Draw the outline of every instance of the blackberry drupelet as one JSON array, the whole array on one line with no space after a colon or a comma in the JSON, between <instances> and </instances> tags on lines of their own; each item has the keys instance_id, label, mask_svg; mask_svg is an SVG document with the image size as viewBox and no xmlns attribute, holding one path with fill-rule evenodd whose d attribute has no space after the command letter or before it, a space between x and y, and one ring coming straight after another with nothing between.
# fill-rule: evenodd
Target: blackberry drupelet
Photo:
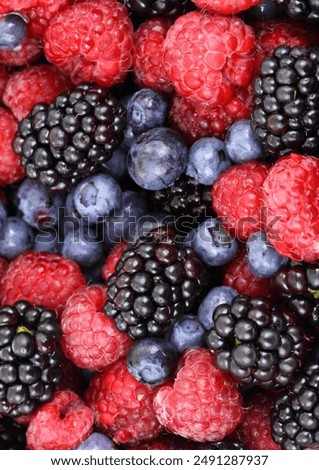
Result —
<instances>
[{"instance_id":1,"label":"blackberry drupelet","mask_svg":"<svg viewBox=\"0 0 319 470\"><path fill-rule=\"evenodd\" d=\"M224 440L216 442L199 444L199 446L198 446L200 450L243 450L245 449L244 445L241 441L237 440L225 439Z\"/></svg>"},{"instance_id":2,"label":"blackberry drupelet","mask_svg":"<svg viewBox=\"0 0 319 470\"><path fill-rule=\"evenodd\" d=\"M260 297L251 298L247 295L239 295L234 298L231 304L222 304L215 309L213 315L214 327L207 332L207 346L215 351L216 364L222 370L229 372L237 383L258 385L264 388L285 387L290 383L299 367L306 348L306 341L303 336L302 330L297 326L266 298Z\"/></svg>"},{"instance_id":3,"label":"blackberry drupelet","mask_svg":"<svg viewBox=\"0 0 319 470\"><path fill-rule=\"evenodd\" d=\"M192 308L194 302L208 282L208 275L206 270L192 248L180 248L175 241L176 234L172 229L162 226L150 232L147 236L140 238L125 251L117 264L115 274L111 276L108 282L108 299L105 306L105 312L107 316L114 317L117 328L126 333L133 339L141 338L149 335L162 336L167 332L174 321Z\"/></svg>"},{"instance_id":4,"label":"blackberry drupelet","mask_svg":"<svg viewBox=\"0 0 319 470\"><path fill-rule=\"evenodd\" d=\"M81 83L69 94L61 94L49 105L40 103L33 107L28 116L20 122L17 134L13 144L14 149L20 156L28 178L37 179L53 191L69 191L76 182L82 177L99 171L103 164L111 158L113 152L122 142L126 119L125 109L115 97L106 89L94 84Z\"/></svg>"},{"instance_id":5,"label":"blackberry drupelet","mask_svg":"<svg viewBox=\"0 0 319 470\"><path fill-rule=\"evenodd\" d=\"M319 5L318 0L273 0L275 4L279 10L283 10L289 17L294 18L303 19L307 21L312 22L319 23Z\"/></svg>"},{"instance_id":6,"label":"blackberry drupelet","mask_svg":"<svg viewBox=\"0 0 319 470\"><path fill-rule=\"evenodd\" d=\"M6 417L0 419L0 450L26 450L26 427L19 424L10 418Z\"/></svg>"},{"instance_id":7,"label":"blackberry drupelet","mask_svg":"<svg viewBox=\"0 0 319 470\"><path fill-rule=\"evenodd\" d=\"M280 46L273 52L272 56L265 58L261 65L260 75L255 82L255 90L254 105L251 115L251 120L257 136L264 148L266 155L270 157L277 157L293 152L305 155L319 156L319 48L309 48Z\"/></svg>"},{"instance_id":8,"label":"blackberry drupelet","mask_svg":"<svg viewBox=\"0 0 319 470\"><path fill-rule=\"evenodd\" d=\"M296 377L290 387L279 395L270 413L271 427L272 437L283 449L288 450L319 449L319 364L318 359L312 359Z\"/></svg>"},{"instance_id":9,"label":"blackberry drupelet","mask_svg":"<svg viewBox=\"0 0 319 470\"><path fill-rule=\"evenodd\" d=\"M137 15L144 17L163 16L176 17L185 13L193 8L194 6L190 0L120 0L128 9Z\"/></svg>"},{"instance_id":10,"label":"blackberry drupelet","mask_svg":"<svg viewBox=\"0 0 319 470\"><path fill-rule=\"evenodd\" d=\"M44 307L32 305L25 301L20 301L12 305L3 306L0 310L0 415L14 417L30 414L41 404L50 401L56 389L62 378L62 357L58 347L58 341L60 337L60 329L56 321L56 313Z\"/></svg>"}]
</instances>

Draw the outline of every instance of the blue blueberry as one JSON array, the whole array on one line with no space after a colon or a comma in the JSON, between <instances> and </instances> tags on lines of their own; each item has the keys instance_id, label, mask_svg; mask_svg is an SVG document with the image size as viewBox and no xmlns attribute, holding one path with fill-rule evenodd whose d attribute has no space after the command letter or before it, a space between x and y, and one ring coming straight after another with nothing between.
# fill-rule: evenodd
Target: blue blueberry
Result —
<instances>
[{"instance_id":1,"label":"blue blueberry","mask_svg":"<svg viewBox=\"0 0 319 470\"><path fill-rule=\"evenodd\" d=\"M261 144L258 140L249 120L242 120L234 123L229 129L225 138L225 144L227 153L229 158L233 163L240 164L252 160L257 160L263 158L263 149Z\"/></svg>"},{"instance_id":2,"label":"blue blueberry","mask_svg":"<svg viewBox=\"0 0 319 470\"><path fill-rule=\"evenodd\" d=\"M250 268L253 274L259 277L272 277L279 269L287 264L288 258L281 256L273 246L268 241L265 232L259 231L250 236L246 244L247 256L247 260Z\"/></svg>"},{"instance_id":3,"label":"blue blueberry","mask_svg":"<svg viewBox=\"0 0 319 470\"><path fill-rule=\"evenodd\" d=\"M132 94L127 104L127 119L129 126L133 129L134 134L138 135L156 127L164 126L167 117L168 103L164 96L149 88L144 88Z\"/></svg>"},{"instance_id":4,"label":"blue blueberry","mask_svg":"<svg viewBox=\"0 0 319 470\"><path fill-rule=\"evenodd\" d=\"M276 17L279 13L278 9L273 0L261 0L261 3L256 6L252 7L248 10L245 13L245 17L250 20L266 20L271 19Z\"/></svg>"},{"instance_id":5,"label":"blue blueberry","mask_svg":"<svg viewBox=\"0 0 319 470\"><path fill-rule=\"evenodd\" d=\"M33 248L34 251L41 252L45 252L56 253L61 251L63 245L61 241L59 241L59 235L57 231L53 229L44 229L46 230L37 231L35 234L35 238Z\"/></svg>"},{"instance_id":6,"label":"blue blueberry","mask_svg":"<svg viewBox=\"0 0 319 470\"><path fill-rule=\"evenodd\" d=\"M0 20L0 49L5 50L15 50L19 48L22 44L25 38L27 31L27 23L25 19L18 13L13 12L3 16Z\"/></svg>"},{"instance_id":7,"label":"blue blueberry","mask_svg":"<svg viewBox=\"0 0 319 470\"><path fill-rule=\"evenodd\" d=\"M110 175L100 173L88 177L79 183L76 187L74 193L74 205L76 210L81 217L85 217L89 223L96 223L103 217L109 215L111 211L115 210L120 208L122 203L122 192L120 187L116 180Z\"/></svg>"},{"instance_id":8,"label":"blue blueberry","mask_svg":"<svg viewBox=\"0 0 319 470\"><path fill-rule=\"evenodd\" d=\"M103 253L103 243L98 238L96 232L93 228L81 227L80 229L73 231L71 230L66 233L64 240L62 251L62 255L75 261L81 266L88 267L92 266L102 259Z\"/></svg>"},{"instance_id":9,"label":"blue blueberry","mask_svg":"<svg viewBox=\"0 0 319 470\"><path fill-rule=\"evenodd\" d=\"M192 244L196 233L196 229L192 229L180 240L180 244L186 247L192 247Z\"/></svg>"},{"instance_id":10,"label":"blue blueberry","mask_svg":"<svg viewBox=\"0 0 319 470\"><path fill-rule=\"evenodd\" d=\"M195 142L191 147L189 153L188 165L186 170L186 174L192 177L201 184L210 185L215 182L221 173L231 166L231 162L227 156L224 142L214 137L210 138L202 138Z\"/></svg>"},{"instance_id":11,"label":"blue blueberry","mask_svg":"<svg viewBox=\"0 0 319 470\"><path fill-rule=\"evenodd\" d=\"M166 380L172 372L176 364L176 352L171 343L166 338L149 337L135 341L128 355L127 364L129 372L139 381L151 385L157 385Z\"/></svg>"},{"instance_id":12,"label":"blue blueberry","mask_svg":"<svg viewBox=\"0 0 319 470\"><path fill-rule=\"evenodd\" d=\"M125 177L127 173L127 151L120 147L114 151L110 160L103 164L103 171L119 181Z\"/></svg>"},{"instance_id":13,"label":"blue blueberry","mask_svg":"<svg viewBox=\"0 0 319 470\"><path fill-rule=\"evenodd\" d=\"M193 248L204 263L210 266L220 266L232 260L236 254L238 249L238 244L235 238L230 236L222 226L218 220L212 217L202 222L196 230L192 244Z\"/></svg>"},{"instance_id":14,"label":"blue blueberry","mask_svg":"<svg viewBox=\"0 0 319 470\"><path fill-rule=\"evenodd\" d=\"M175 350L180 353L184 351L185 349L195 347L202 347L205 343L205 337L206 331L201 324L197 316L191 315L184 315L173 324L173 325L168 339L173 346Z\"/></svg>"},{"instance_id":15,"label":"blue blueberry","mask_svg":"<svg viewBox=\"0 0 319 470\"><path fill-rule=\"evenodd\" d=\"M22 219L35 229L50 222L50 226L57 226L58 220L59 208L64 206L65 203L63 195L51 193L46 187L36 180L26 179L20 184L17 194L17 202L18 210L20 211Z\"/></svg>"},{"instance_id":16,"label":"blue blueberry","mask_svg":"<svg viewBox=\"0 0 319 470\"><path fill-rule=\"evenodd\" d=\"M201 303L198 310L198 317L201 323L206 330L210 329L214 326L213 319L213 313L216 307L224 303L229 304L231 303L234 297L238 295L238 292L234 289L230 287L226 286L219 286L212 289L206 296Z\"/></svg>"},{"instance_id":17,"label":"blue blueberry","mask_svg":"<svg viewBox=\"0 0 319 470\"><path fill-rule=\"evenodd\" d=\"M128 151L137 137L137 135L135 135L131 126L127 125L125 129L124 128L123 139L121 146L125 151Z\"/></svg>"},{"instance_id":18,"label":"blue blueberry","mask_svg":"<svg viewBox=\"0 0 319 470\"><path fill-rule=\"evenodd\" d=\"M144 189L155 190L163 189L169 186L185 171L188 157L188 150L186 145L175 131L171 129L163 127L157 127L141 135L133 142L128 155L128 172L135 183Z\"/></svg>"},{"instance_id":19,"label":"blue blueberry","mask_svg":"<svg viewBox=\"0 0 319 470\"><path fill-rule=\"evenodd\" d=\"M162 213L155 212L153 213L145 214L139 218L135 224L131 225L128 232L126 237L129 242L135 242L137 239L148 235L150 231L157 228L161 226L167 226L165 225L171 226L175 224L175 220L174 216L172 216Z\"/></svg>"},{"instance_id":20,"label":"blue blueberry","mask_svg":"<svg viewBox=\"0 0 319 470\"><path fill-rule=\"evenodd\" d=\"M74 450L86 450L90 451L95 450L113 450L116 448L114 442L104 434L96 432L93 432L87 439L77 446Z\"/></svg>"},{"instance_id":21,"label":"blue blueberry","mask_svg":"<svg viewBox=\"0 0 319 470\"><path fill-rule=\"evenodd\" d=\"M3 225L2 229L0 233L0 255L5 257L10 260L14 259L24 251L32 248L34 240L34 236L32 228L24 221L22 219L15 217L8 217Z\"/></svg>"},{"instance_id":22,"label":"blue blueberry","mask_svg":"<svg viewBox=\"0 0 319 470\"><path fill-rule=\"evenodd\" d=\"M1 231L4 224L6 220L7 216L7 212L6 208L2 202L0 200L0 231Z\"/></svg>"}]
</instances>

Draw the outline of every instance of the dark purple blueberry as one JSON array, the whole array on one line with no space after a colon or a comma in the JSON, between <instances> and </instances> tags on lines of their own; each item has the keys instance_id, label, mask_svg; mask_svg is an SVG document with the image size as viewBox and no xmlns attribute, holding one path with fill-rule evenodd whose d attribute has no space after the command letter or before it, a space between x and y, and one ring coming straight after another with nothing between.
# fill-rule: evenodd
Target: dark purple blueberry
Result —
<instances>
[{"instance_id":1,"label":"dark purple blueberry","mask_svg":"<svg viewBox=\"0 0 319 470\"><path fill-rule=\"evenodd\" d=\"M68 230L64 238L63 246L61 251L62 255L73 260L81 266L86 267L90 267L96 264L103 257L103 243L98 238L95 229L82 226L80 229L74 231L72 230Z\"/></svg>"},{"instance_id":2,"label":"dark purple blueberry","mask_svg":"<svg viewBox=\"0 0 319 470\"><path fill-rule=\"evenodd\" d=\"M0 233L0 255L5 257L10 260L15 258L22 253L27 250L32 248L34 240L34 235L32 230L30 226L25 222L21 219L17 217L8 217L4 223L2 229Z\"/></svg>"},{"instance_id":3,"label":"dark purple blueberry","mask_svg":"<svg viewBox=\"0 0 319 470\"><path fill-rule=\"evenodd\" d=\"M165 123L167 116L168 104L165 97L151 88L144 88L134 93L129 99L126 107L127 111L127 118L128 124L132 129L134 134L138 135L151 129L165 125Z\"/></svg>"},{"instance_id":4,"label":"dark purple blueberry","mask_svg":"<svg viewBox=\"0 0 319 470\"><path fill-rule=\"evenodd\" d=\"M234 297L238 295L238 292L234 289L230 287L226 286L219 286L212 289L203 300L200 305L198 309L198 317L201 323L207 331L214 326L213 319L213 315L214 311L219 305L224 304L230 304Z\"/></svg>"},{"instance_id":5,"label":"dark purple blueberry","mask_svg":"<svg viewBox=\"0 0 319 470\"><path fill-rule=\"evenodd\" d=\"M229 129L225 138L225 146L228 157L233 163L240 164L252 160L257 160L263 158L264 155L262 146L258 139L252 126L250 120L242 120L234 123Z\"/></svg>"},{"instance_id":6,"label":"dark purple blueberry","mask_svg":"<svg viewBox=\"0 0 319 470\"><path fill-rule=\"evenodd\" d=\"M272 277L277 271L288 263L288 258L281 256L278 252L268 241L265 232L259 231L250 236L246 245L248 263L251 270L254 275L260 277Z\"/></svg>"},{"instance_id":7,"label":"dark purple blueberry","mask_svg":"<svg viewBox=\"0 0 319 470\"><path fill-rule=\"evenodd\" d=\"M22 44L24 40L27 33L27 20L21 15L18 13L12 12L7 14L0 19L0 50L17 50Z\"/></svg>"},{"instance_id":8,"label":"dark purple blueberry","mask_svg":"<svg viewBox=\"0 0 319 470\"><path fill-rule=\"evenodd\" d=\"M205 334L206 332L200 321L198 317L193 315L183 315L182 317L174 322L168 339L173 346L175 350L181 353L187 348L198 347L202 347L205 343Z\"/></svg>"},{"instance_id":9,"label":"dark purple blueberry","mask_svg":"<svg viewBox=\"0 0 319 470\"><path fill-rule=\"evenodd\" d=\"M96 432L93 432L88 438L80 443L74 450L84 450L88 451L103 450L113 450L116 448L114 442L108 437L104 434Z\"/></svg>"},{"instance_id":10,"label":"dark purple blueberry","mask_svg":"<svg viewBox=\"0 0 319 470\"><path fill-rule=\"evenodd\" d=\"M115 150L112 154L111 158L107 162L103 164L102 169L104 172L110 175L117 180L122 180L126 176L127 172L127 152L124 148L120 147Z\"/></svg>"}]
</instances>

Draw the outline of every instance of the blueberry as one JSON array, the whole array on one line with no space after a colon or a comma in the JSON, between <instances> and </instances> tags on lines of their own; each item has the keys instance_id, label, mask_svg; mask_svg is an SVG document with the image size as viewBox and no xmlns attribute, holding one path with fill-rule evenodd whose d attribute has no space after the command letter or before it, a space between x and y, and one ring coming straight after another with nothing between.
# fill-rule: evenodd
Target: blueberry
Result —
<instances>
[{"instance_id":1,"label":"blueberry","mask_svg":"<svg viewBox=\"0 0 319 470\"><path fill-rule=\"evenodd\" d=\"M13 12L3 16L0 20L0 49L5 50L14 50L19 48L22 44L25 38L27 31L27 23L25 19L18 13Z\"/></svg>"},{"instance_id":2,"label":"blueberry","mask_svg":"<svg viewBox=\"0 0 319 470\"><path fill-rule=\"evenodd\" d=\"M132 129L134 134L138 135L151 129L162 126L164 125L167 117L168 104L164 96L149 88L143 88L132 95L127 104L127 120Z\"/></svg>"},{"instance_id":3,"label":"blueberry","mask_svg":"<svg viewBox=\"0 0 319 470\"><path fill-rule=\"evenodd\" d=\"M157 385L163 382L172 372L176 364L176 351L168 340L164 338L149 337L135 341L128 355L127 362L129 372L139 381L151 385Z\"/></svg>"},{"instance_id":4,"label":"blueberry","mask_svg":"<svg viewBox=\"0 0 319 470\"><path fill-rule=\"evenodd\" d=\"M278 9L273 0L261 0L261 2L257 5L253 7L252 7L245 12L245 18L249 19L250 20L266 20L271 19L276 17L279 13Z\"/></svg>"},{"instance_id":5,"label":"blueberry","mask_svg":"<svg viewBox=\"0 0 319 470\"><path fill-rule=\"evenodd\" d=\"M213 314L216 307L224 303L229 304L231 303L234 297L238 295L238 292L234 289L230 287L226 286L219 286L212 289L203 300L200 305L198 311L198 317L201 323L206 330L210 330L214 326L213 319Z\"/></svg>"},{"instance_id":6,"label":"blueberry","mask_svg":"<svg viewBox=\"0 0 319 470\"><path fill-rule=\"evenodd\" d=\"M137 185L145 189L152 190L157 190L165 188L171 185L186 169L188 154L188 150L186 145L181 139L177 132L171 129L163 127L157 127L141 135L133 142L128 155L128 170L131 177Z\"/></svg>"},{"instance_id":7,"label":"blueberry","mask_svg":"<svg viewBox=\"0 0 319 470\"><path fill-rule=\"evenodd\" d=\"M73 260L81 266L87 267L92 266L98 262L103 257L103 243L98 238L93 228L82 227L74 231L71 230L66 233L64 240L62 251L62 255Z\"/></svg>"},{"instance_id":8,"label":"blueberry","mask_svg":"<svg viewBox=\"0 0 319 470\"><path fill-rule=\"evenodd\" d=\"M142 237L147 235L150 231L159 227L169 225L169 226L174 225L175 221L175 217L162 213L155 212L153 213L145 214L138 219L136 223L131 226L127 235L127 239L129 242L133 242Z\"/></svg>"},{"instance_id":9,"label":"blueberry","mask_svg":"<svg viewBox=\"0 0 319 470\"><path fill-rule=\"evenodd\" d=\"M206 332L199 320L198 317L191 315L184 315L173 324L170 334L168 339L175 349L180 353L184 351L185 349L195 347L200 347L204 345L205 341L205 334Z\"/></svg>"},{"instance_id":10,"label":"blueberry","mask_svg":"<svg viewBox=\"0 0 319 470\"><path fill-rule=\"evenodd\" d=\"M236 254L238 249L238 244L235 238L231 237L222 226L218 220L211 217L202 222L196 230L192 244L193 248L204 263L210 266L220 266L232 260Z\"/></svg>"},{"instance_id":11,"label":"blueberry","mask_svg":"<svg viewBox=\"0 0 319 470\"><path fill-rule=\"evenodd\" d=\"M260 277L272 277L279 269L287 264L288 259L280 255L277 251L268 241L265 232L259 231L250 236L246 244L247 256L247 260L250 268L253 274Z\"/></svg>"},{"instance_id":12,"label":"blueberry","mask_svg":"<svg viewBox=\"0 0 319 470\"><path fill-rule=\"evenodd\" d=\"M131 126L127 125L125 129L124 128L123 139L121 146L124 150L128 151L135 140L136 140L137 136L138 135L135 135Z\"/></svg>"},{"instance_id":13,"label":"blueberry","mask_svg":"<svg viewBox=\"0 0 319 470\"><path fill-rule=\"evenodd\" d=\"M112 153L112 158L103 164L103 171L111 176L117 180L121 180L126 176L127 172L127 151L120 147Z\"/></svg>"},{"instance_id":14,"label":"blueberry","mask_svg":"<svg viewBox=\"0 0 319 470\"><path fill-rule=\"evenodd\" d=\"M94 223L98 222L99 218L109 215L112 210L120 209L122 202L122 192L120 187L116 180L110 175L100 173L88 177L77 185L74 192L74 207L81 217L85 217L89 223Z\"/></svg>"},{"instance_id":15,"label":"blueberry","mask_svg":"<svg viewBox=\"0 0 319 470\"><path fill-rule=\"evenodd\" d=\"M32 248L34 240L34 235L32 230L30 226L25 222L21 219L16 217L8 217L5 222L0 233L0 255L5 257L11 260L15 258L19 255L24 251Z\"/></svg>"},{"instance_id":16,"label":"blueberry","mask_svg":"<svg viewBox=\"0 0 319 470\"><path fill-rule=\"evenodd\" d=\"M7 211L3 203L0 200L0 231L1 231L4 224L6 220L7 216Z\"/></svg>"},{"instance_id":17,"label":"blueberry","mask_svg":"<svg viewBox=\"0 0 319 470\"><path fill-rule=\"evenodd\" d=\"M77 446L74 450L113 450L115 449L115 445L113 441L105 435L101 433L95 432L93 432L87 439Z\"/></svg>"},{"instance_id":18,"label":"blueberry","mask_svg":"<svg viewBox=\"0 0 319 470\"><path fill-rule=\"evenodd\" d=\"M51 227L58 225L59 208L65 206L64 197L59 194L53 194L43 185L39 182L35 180L25 179L20 185L17 194L17 205L23 220L31 226L35 228L41 227L49 222Z\"/></svg>"},{"instance_id":19,"label":"blueberry","mask_svg":"<svg viewBox=\"0 0 319 470\"><path fill-rule=\"evenodd\" d=\"M34 251L55 253L59 252L62 248L63 244L59 240L58 232L53 229L45 229L35 233L35 238L33 248Z\"/></svg>"},{"instance_id":20,"label":"blueberry","mask_svg":"<svg viewBox=\"0 0 319 470\"><path fill-rule=\"evenodd\" d=\"M210 185L215 182L219 175L228 168L230 167L231 163L226 154L226 150L224 142L214 137L210 138L202 138L195 142L191 147L189 153L188 165L186 170L186 174L192 177L201 184Z\"/></svg>"},{"instance_id":21,"label":"blueberry","mask_svg":"<svg viewBox=\"0 0 319 470\"><path fill-rule=\"evenodd\" d=\"M227 153L231 161L238 164L244 163L251 160L257 160L263 158L263 149L261 144L258 140L249 120L241 120L233 124L228 131L225 138L225 144Z\"/></svg>"}]
</instances>

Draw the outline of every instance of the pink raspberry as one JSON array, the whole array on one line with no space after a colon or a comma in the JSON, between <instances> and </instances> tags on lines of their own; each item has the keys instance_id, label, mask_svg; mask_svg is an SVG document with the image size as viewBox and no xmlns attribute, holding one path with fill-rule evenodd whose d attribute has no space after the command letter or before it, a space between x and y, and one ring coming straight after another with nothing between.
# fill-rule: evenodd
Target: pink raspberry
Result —
<instances>
[{"instance_id":1,"label":"pink raspberry","mask_svg":"<svg viewBox=\"0 0 319 470\"><path fill-rule=\"evenodd\" d=\"M167 33L164 43L164 53L163 60L169 78L172 82L178 94L195 102L201 103L211 107L216 107L230 102L236 95L239 87L246 87L251 81L254 63L255 45L255 39L253 29L236 16L230 17L209 14L204 12L195 11L179 17Z\"/></svg>"},{"instance_id":2,"label":"pink raspberry","mask_svg":"<svg viewBox=\"0 0 319 470\"><path fill-rule=\"evenodd\" d=\"M115 273L115 269L118 262L127 248L127 244L125 241L121 241L121 242L116 244L113 249L109 253L104 265L102 266L101 270L101 274L106 283L110 277Z\"/></svg>"},{"instance_id":3,"label":"pink raspberry","mask_svg":"<svg viewBox=\"0 0 319 470\"><path fill-rule=\"evenodd\" d=\"M69 82L67 78L57 69L53 65L42 64L40 65L32 66L18 71L11 75L7 83L3 97L4 104L11 110L15 117L19 120L23 119L30 112L34 105L40 102L49 103L55 99L58 94L68 89Z\"/></svg>"},{"instance_id":4,"label":"pink raspberry","mask_svg":"<svg viewBox=\"0 0 319 470\"><path fill-rule=\"evenodd\" d=\"M57 391L52 401L41 406L31 419L26 435L28 449L35 450L62 450L73 449L90 435L93 429L93 413L75 393L71 391Z\"/></svg>"},{"instance_id":5,"label":"pink raspberry","mask_svg":"<svg viewBox=\"0 0 319 470\"><path fill-rule=\"evenodd\" d=\"M165 428L174 433L195 441L203 442L210 441L219 441L234 431L242 417L242 400L237 386L230 376L216 367L213 355L208 350L200 348L186 350L182 356L180 366L173 384L160 386L154 398L154 408L161 423Z\"/></svg>"},{"instance_id":6,"label":"pink raspberry","mask_svg":"<svg viewBox=\"0 0 319 470\"><path fill-rule=\"evenodd\" d=\"M98 427L118 443L132 446L144 441L150 441L158 436L163 430L163 429L156 416L153 406L153 400L158 387L153 389L137 381L128 371L125 359L121 359L107 368L101 373L95 375L91 381L90 385L85 395L86 401L89 407L93 410L95 418L95 422Z\"/></svg>"},{"instance_id":7,"label":"pink raspberry","mask_svg":"<svg viewBox=\"0 0 319 470\"><path fill-rule=\"evenodd\" d=\"M90 2L76 3L58 13L51 22L45 33L45 54L48 60L54 64L71 77L72 81L77 84L83 81L96 82L102 86L109 87L124 80L131 65L132 34L133 30L126 8L115 0L93 0Z\"/></svg>"},{"instance_id":8,"label":"pink raspberry","mask_svg":"<svg viewBox=\"0 0 319 470\"><path fill-rule=\"evenodd\" d=\"M19 156L13 151L12 145L12 141L17 131L18 123L10 111L4 108L0 108L0 133L1 137L0 144L0 185L6 185L18 182L24 177L24 169L21 164Z\"/></svg>"},{"instance_id":9,"label":"pink raspberry","mask_svg":"<svg viewBox=\"0 0 319 470\"><path fill-rule=\"evenodd\" d=\"M192 0L200 9L205 9L227 15L235 14L248 9L261 3L262 0L222 0L224 1L218 0Z\"/></svg>"},{"instance_id":10,"label":"pink raspberry","mask_svg":"<svg viewBox=\"0 0 319 470\"><path fill-rule=\"evenodd\" d=\"M8 71L6 67L2 65L0 65L0 101L2 101L2 97L9 77L9 75Z\"/></svg>"},{"instance_id":11,"label":"pink raspberry","mask_svg":"<svg viewBox=\"0 0 319 470\"><path fill-rule=\"evenodd\" d=\"M5 259L6 258L0 257L0 282L6 272L9 266L9 262Z\"/></svg>"},{"instance_id":12,"label":"pink raspberry","mask_svg":"<svg viewBox=\"0 0 319 470\"><path fill-rule=\"evenodd\" d=\"M63 313L61 318L62 338L61 344L65 354L73 363L79 367L95 370L101 370L127 354L132 342L127 335L118 331L112 318L107 317L103 311L104 306L106 299L105 289L99 286L91 286L86 289L75 294L70 298Z\"/></svg>"}]
</instances>

